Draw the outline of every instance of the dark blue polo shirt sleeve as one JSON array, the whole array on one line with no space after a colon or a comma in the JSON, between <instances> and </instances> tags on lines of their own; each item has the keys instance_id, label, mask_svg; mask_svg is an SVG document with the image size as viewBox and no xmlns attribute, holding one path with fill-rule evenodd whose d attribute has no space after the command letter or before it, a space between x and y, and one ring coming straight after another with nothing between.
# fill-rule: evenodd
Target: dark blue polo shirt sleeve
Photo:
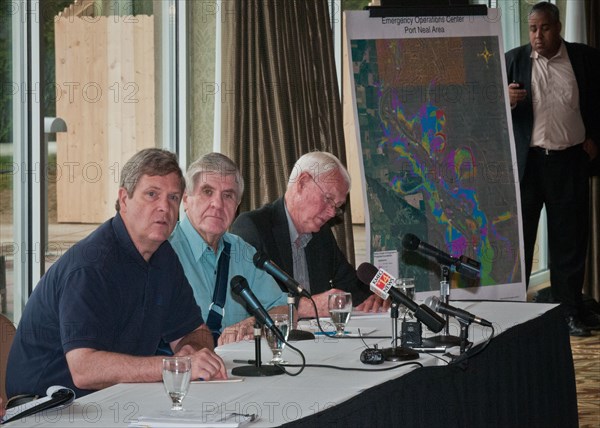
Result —
<instances>
[{"instance_id":1,"label":"dark blue polo shirt sleeve","mask_svg":"<svg viewBox=\"0 0 600 428\"><path fill-rule=\"evenodd\" d=\"M170 298L166 306L165 326L163 330L163 340L168 343L181 338L198 328L204 321L200 308L197 304L193 294L193 290L185 276L183 268L169 242L164 242L153 258L151 265L152 277L159 282L156 287L169 287L170 292Z\"/></svg>"},{"instance_id":2,"label":"dark blue polo shirt sleeve","mask_svg":"<svg viewBox=\"0 0 600 428\"><path fill-rule=\"evenodd\" d=\"M86 268L80 268L70 273L65 279L63 292L60 298L58 311L60 323L60 332L64 353L77 348L91 348L99 350L111 350L115 341L115 329L120 323L116 322L120 317L116 312L122 307L116 303L114 290L107 290L110 283L101 273L94 269Z\"/></svg>"}]
</instances>

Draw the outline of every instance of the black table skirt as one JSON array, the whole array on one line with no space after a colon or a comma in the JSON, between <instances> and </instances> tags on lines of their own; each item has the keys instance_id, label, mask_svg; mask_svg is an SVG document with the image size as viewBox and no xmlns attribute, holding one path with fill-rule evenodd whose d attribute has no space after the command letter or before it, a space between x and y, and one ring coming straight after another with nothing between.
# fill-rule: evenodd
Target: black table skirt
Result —
<instances>
[{"instance_id":1,"label":"black table skirt","mask_svg":"<svg viewBox=\"0 0 600 428\"><path fill-rule=\"evenodd\" d=\"M454 365L419 368L408 374L371 388L345 402L321 412L284 425L288 427L385 427L503 427L554 427L565 428L578 426L577 400L574 369L568 330L561 310L557 307L534 319L511 328L495 337L486 349L468 359L464 366Z\"/></svg>"}]
</instances>

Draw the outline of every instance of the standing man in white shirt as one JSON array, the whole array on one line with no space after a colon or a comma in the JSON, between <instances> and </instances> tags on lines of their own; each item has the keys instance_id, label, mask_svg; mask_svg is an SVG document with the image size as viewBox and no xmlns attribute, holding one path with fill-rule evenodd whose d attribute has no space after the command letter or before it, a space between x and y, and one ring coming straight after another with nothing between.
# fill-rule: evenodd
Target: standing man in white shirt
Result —
<instances>
[{"instance_id":1,"label":"standing man in white shirt","mask_svg":"<svg viewBox=\"0 0 600 428\"><path fill-rule=\"evenodd\" d=\"M599 315L583 311L582 296L589 226L589 164L597 155L600 142L600 51L583 44L565 42L560 35L562 27L558 9L553 3L541 2L533 6L528 18L530 43L509 51L506 56L510 100L518 163L522 207L527 285L531 271L539 219L542 206L546 207L549 239L551 291L554 300L563 304L570 334L574 336L590 336L590 330L600 328Z\"/></svg>"}]
</instances>

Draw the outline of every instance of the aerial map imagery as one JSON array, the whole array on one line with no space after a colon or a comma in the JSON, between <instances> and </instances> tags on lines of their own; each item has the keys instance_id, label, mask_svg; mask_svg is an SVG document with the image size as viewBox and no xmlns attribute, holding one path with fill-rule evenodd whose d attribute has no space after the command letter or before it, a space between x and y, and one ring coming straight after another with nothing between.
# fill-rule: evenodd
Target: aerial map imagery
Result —
<instances>
[{"instance_id":1,"label":"aerial map imagery","mask_svg":"<svg viewBox=\"0 0 600 428\"><path fill-rule=\"evenodd\" d=\"M452 287L460 288L493 286L521 281L517 190L509 134L499 42L496 36L442 37L433 35L425 38L350 39L350 50L362 164L366 186L366 200L370 225L370 247L372 255L392 250L398 252L399 275L414 277L417 291L437 290L440 277L438 264L426 257L402 249L403 235L409 233L455 257L465 256L481 263L479 279L471 279L452 273Z\"/></svg>"}]
</instances>

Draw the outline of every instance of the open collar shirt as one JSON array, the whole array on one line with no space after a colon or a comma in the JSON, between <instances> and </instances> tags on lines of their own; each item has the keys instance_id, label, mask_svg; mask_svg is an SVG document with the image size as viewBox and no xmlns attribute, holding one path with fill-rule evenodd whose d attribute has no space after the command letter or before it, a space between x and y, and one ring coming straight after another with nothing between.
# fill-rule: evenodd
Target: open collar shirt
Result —
<instances>
[{"instance_id":1,"label":"open collar shirt","mask_svg":"<svg viewBox=\"0 0 600 428\"><path fill-rule=\"evenodd\" d=\"M227 290L222 323L222 329L246 319L250 316L242 301L232 295L230 287L230 279L237 275L241 275L248 281L249 287L264 307L268 310L274 307L287 304L287 294L282 291L272 277L264 271L257 269L253 263L253 258L256 251L252 246L236 235L225 233L220 239L216 253L204 240L194 228L185 214L182 219L177 225L169 239L184 269L185 274L193 290L194 296L205 317L207 316L212 302L216 281L218 261L224 248L224 241L230 242L231 248L230 261L227 284Z\"/></svg>"}]
</instances>

